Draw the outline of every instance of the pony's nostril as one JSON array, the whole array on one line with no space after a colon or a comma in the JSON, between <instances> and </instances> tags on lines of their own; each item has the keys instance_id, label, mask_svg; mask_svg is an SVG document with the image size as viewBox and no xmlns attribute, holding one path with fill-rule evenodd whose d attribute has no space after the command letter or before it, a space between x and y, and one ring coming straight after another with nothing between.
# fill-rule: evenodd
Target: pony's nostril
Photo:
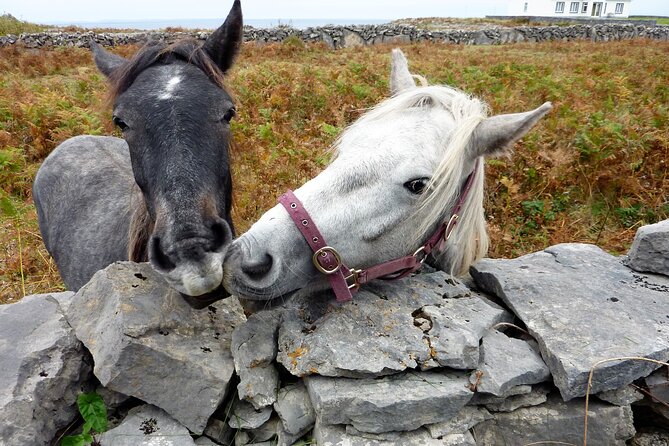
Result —
<instances>
[{"instance_id":1,"label":"pony's nostril","mask_svg":"<svg viewBox=\"0 0 669 446\"><path fill-rule=\"evenodd\" d=\"M241 264L241 271L251 278L259 278L267 274L271 270L273 262L273 258L270 254L266 254L258 259L249 259Z\"/></svg>"},{"instance_id":2,"label":"pony's nostril","mask_svg":"<svg viewBox=\"0 0 669 446\"><path fill-rule=\"evenodd\" d=\"M155 267L160 270L166 271L170 271L176 267L176 266L169 257L163 250L161 246L161 241L159 237L153 236L150 241L149 252L149 259L151 264Z\"/></svg>"},{"instance_id":3,"label":"pony's nostril","mask_svg":"<svg viewBox=\"0 0 669 446\"><path fill-rule=\"evenodd\" d=\"M224 219L218 219L212 224L211 229L213 238L212 241L212 247L211 251L216 252L220 251L224 247L231 243L233 237L232 232L228 224Z\"/></svg>"}]
</instances>

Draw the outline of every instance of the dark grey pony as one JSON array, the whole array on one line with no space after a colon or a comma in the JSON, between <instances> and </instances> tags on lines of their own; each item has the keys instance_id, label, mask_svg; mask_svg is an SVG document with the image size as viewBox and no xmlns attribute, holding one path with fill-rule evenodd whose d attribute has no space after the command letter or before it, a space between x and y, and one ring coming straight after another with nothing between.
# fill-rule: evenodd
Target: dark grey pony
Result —
<instances>
[{"instance_id":1,"label":"dark grey pony","mask_svg":"<svg viewBox=\"0 0 669 446\"><path fill-rule=\"evenodd\" d=\"M230 213L232 184L229 165L230 121L236 112L233 101L223 87L223 76L233 63L243 39L241 4L235 0L227 19L203 44L190 39L170 45L156 43L146 45L129 61L92 44L96 66L110 79L114 103L113 122L123 131L123 139L113 137L79 136L63 142L45 160L35 178L33 193L43 240L53 258L67 287L75 291L85 284L95 272L118 260L148 261L193 307L200 308L227 295L221 285L223 259L234 234Z\"/></svg>"}]
</instances>

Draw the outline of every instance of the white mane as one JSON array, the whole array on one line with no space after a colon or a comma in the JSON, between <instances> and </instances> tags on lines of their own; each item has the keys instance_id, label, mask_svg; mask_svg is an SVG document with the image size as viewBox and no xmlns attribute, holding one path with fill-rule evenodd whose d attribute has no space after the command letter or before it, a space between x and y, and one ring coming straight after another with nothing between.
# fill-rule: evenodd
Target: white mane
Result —
<instances>
[{"instance_id":1,"label":"white mane","mask_svg":"<svg viewBox=\"0 0 669 446\"><path fill-rule=\"evenodd\" d=\"M400 111L416 107L440 107L449 112L453 117L455 125L449 138L443 142L441 160L429 183L416 212L419 224L412 238L414 247L421 246L439 225L450 218L450 212L460 196L463 178L467 175L466 169L471 169L471 154L466 153L472 133L478 124L487 116L488 108L483 102L457 89L447 86L426 86L408 89L382 102L366 113L348 128L351 130L356 129ZM488 243L483 207L484 159L479 157L475 162L479 164L478 173L461 211L457 224L443 253L437 256L437 262L439 267L453 274L465 273L471 264L487 253ZM340 136L335 146L336 148L348 130Z\"/></svg>"}]
</instances>

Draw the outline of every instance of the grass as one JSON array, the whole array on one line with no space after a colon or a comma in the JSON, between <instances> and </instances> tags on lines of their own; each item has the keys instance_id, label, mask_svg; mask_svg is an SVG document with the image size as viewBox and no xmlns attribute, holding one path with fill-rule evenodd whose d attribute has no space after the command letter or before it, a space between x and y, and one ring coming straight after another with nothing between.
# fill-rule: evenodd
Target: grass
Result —
<instances>
[{"instance_id":1,"label":"grass","mask_svg":"<svg viewBox=\"0 0 669 446\"><path fill-rule=\"evenodd\" d=\"M46 30L48 27L44 25L35 24L19 20L8 14L0 15L0 35L8 35L6 34L18 35L22 33L34 33Z\"/></svg>"},{"instance_id":2,"label":"grass","mask_svg":"<svg viewBox=\"0 0 669 446\"><path fill-rule=\"evenodd\" d=\"M488 161L486 207L492 244L490 257L514 257L562 242L592 242L615 254L626 253L638 226L669 218L669 87L665 79L669 68L669 42L635 40L609 43L555 42L493 46L459 46L430 43L402 45L414 72L425 75L432 83L449 83L485 99L495 113L508 113L531 109L546 101L553 101L555 108L517 147L512 158ZM245 230L288 188L295 188L322 170L329 160L328 148L342 130L368 108L387 96L390 46L377 46L333 51L322 45L290 41L278 45L245 44L238 62L229 77L229 86L237 100L239 113L233 124L237 148L232 155L235 186L233 218L240 233ZM12 302L28 294L63 289L54 264L41 244L30 189L33 176L44 157L62 140L78 134L114 134L104 78L95 70L88 50L76 48L28 49L0 47L0 204L13 206L17 216L0 215L0 302ZM125 46L113 50L129 56L137 47Z\"/></svg>"}]
</instances>

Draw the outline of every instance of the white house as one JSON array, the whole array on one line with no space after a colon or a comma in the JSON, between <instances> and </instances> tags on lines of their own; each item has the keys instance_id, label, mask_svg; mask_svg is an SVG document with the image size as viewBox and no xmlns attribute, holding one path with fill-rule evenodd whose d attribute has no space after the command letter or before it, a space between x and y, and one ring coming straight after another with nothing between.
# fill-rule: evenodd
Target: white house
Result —
<instances>
[{"instance_id":1,"label":"white house","mask_svg":"<svg viewBox=\"0 0 669 446\"><path fill-rule=\"evenodd\" d=\"M509 0L508 16L529 16L552 17L581 18L625 18L629 17L631 0L618 0L610 1L606 0L594 1L565 1L543 0Z\"/></svg>"}]
</instances>

